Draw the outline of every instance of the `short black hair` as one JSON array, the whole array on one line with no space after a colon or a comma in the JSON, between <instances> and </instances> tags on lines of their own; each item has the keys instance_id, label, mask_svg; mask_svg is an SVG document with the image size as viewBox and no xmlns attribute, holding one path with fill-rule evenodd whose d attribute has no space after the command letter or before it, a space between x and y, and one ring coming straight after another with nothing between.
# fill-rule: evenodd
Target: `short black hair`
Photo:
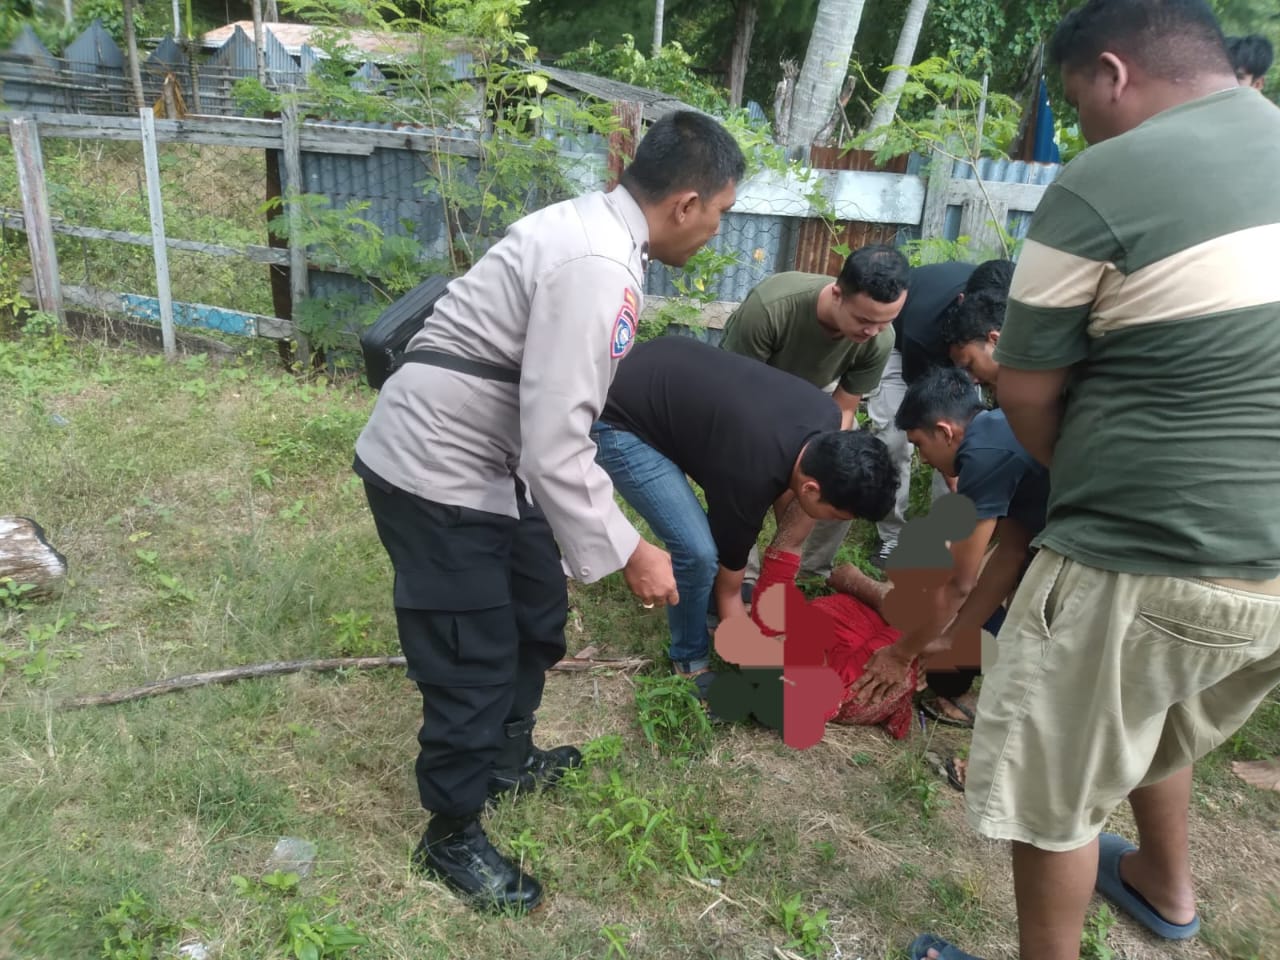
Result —
<instances>
[{"instance_id":1,"label":"short black hair","mask_svg":"<svg viewBox=\"0 0 1280 960\"><path fill-rule=\"evenodd\" d=\"M886 244L877 244L862 247L854 251L847 257L836 282L842 293L849 295L864 293L879 303L891 303L898 299L907 288L910 275L910 263L900 250Z\"/></svg>"},{"instance_id":2,"label":"short black hair","mask_svg":"<svg viewBox=\"0 0 1280 960\"><path fill-rule=\"evenodd\" d=\"M965 293L966 297L983 290L997 290L1007 294L1011 286L1015 265L1013 261L1005 259L992 259L978 265L972 274L966 286Z\"/></svg>"},{"instance_id":3,"label":"short black hair","mask_svg":"<svg viewBox=\"0 0 1280 960\"><path fill-rule=\"evenodd\" d=\"M888 515L896 499L899 481L897 467L893 464L887 445L879 438L863 430L838 430L823 433L813 437L807 444L801 458L800 470L820 484L821 500L839 510L867 520L878 522Z\"/></svg>"},{"instance_id":4,"label":"short black hair","mask_svg":"<svg viewBox=\"0 0 1280 960\"><path fill-rule=\"evenodd\" d=\"M985 409L974 383L967 373L955 367L935 367L924 376L910 384L895 416L895 424L900 431L925 430L932 431L938 422L944 420L966 425L979 413Z\"/></svg>"},{"instance_id":5,"label":"short black hair","mask_svg":"<svg viewBox=\"0 0 1280 960\"><path fill-rule=\"evenodd\" d=\"M1048 46L1049 61L1067 72L1092 69L1103 52L1122 54L1153 76L1166 80L1183 79L1190 73L1213 72L1232 73L1224 36L1217 18L1207 0L1089 0L1085 4L1069 12L1063 17Z\"/></svg>"},{"instance_id":6,"label":"short black hair","mask_svg":"<svg viewBox=\"0 0 1280 960\"><path fill-rule=\"evenodd\" d=\"M656 203L679 191L695 190L704 204L731 183L740 182L745 172L745 158L736 140L728 130L715 119L696 111L682 110L670 113L653 123L640 141L633 159L620 177L620 184L640 202Z\"/></svg>"},{"instance_id":7,"label":"short black hair","mask_svg":"<svg viewBox=\"0 0 1280 960\"><path fill-rule=\"evenodd\" d=\"M981 289L974 293L966 296L962 302L944 316L941 329L941 337L947 347L964 345L972 342L985 340L989 332L1002 328L1008 301L1006 294L999 289Z\"/></svg>"},{"instance_id":8,"label":"short black hair","mask_svg":"<svg viewBox=\"0 0 1280 960\"><path fill-rule=\"evenodd\" d=\"M1234 36L1227 39L1227 49L1234 68L1238 77L1246 74L1254 78L1263 78L1270 70L1274 61L1274 49L1270 41L1265 36L1255 34L1246 36Z\"/></svg>"}]
</instances>

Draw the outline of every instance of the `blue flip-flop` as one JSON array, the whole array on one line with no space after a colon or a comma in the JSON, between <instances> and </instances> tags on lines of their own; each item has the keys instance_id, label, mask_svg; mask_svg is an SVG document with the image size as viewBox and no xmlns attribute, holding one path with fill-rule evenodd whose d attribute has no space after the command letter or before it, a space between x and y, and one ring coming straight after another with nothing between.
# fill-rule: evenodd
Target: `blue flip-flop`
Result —
<instances>
[{"instance_id":1,"label":"blue flip-flop","mask_svg":"<svg viewBox=\"0 0 1280 960\"><path fill-rule=\"evenodd\" d=\"M1200 928L1200 916L1185 924L1173 924L1160 915L1145 898L1122 880L1120 873L1120 859L1126 854L1138 848L1118 835L1103 832L1099 838L1099 858L1096 890L1156 935L1171 940L1183 940L1194 936Z\"/></svg>"},{"instance_id":2,"label":"blue flip-flop","mask_svg":"<svg viewBox=\"0 0 1280 960\"><path fill-rule=\"evenodd\" d=\"M910 960L929 960L927 954L930 949L938 950L938 960L981 960L963 951L944 940L934 935L926 933L921 935L914 940L908 949Z\"/></svg>"}]
</instances>

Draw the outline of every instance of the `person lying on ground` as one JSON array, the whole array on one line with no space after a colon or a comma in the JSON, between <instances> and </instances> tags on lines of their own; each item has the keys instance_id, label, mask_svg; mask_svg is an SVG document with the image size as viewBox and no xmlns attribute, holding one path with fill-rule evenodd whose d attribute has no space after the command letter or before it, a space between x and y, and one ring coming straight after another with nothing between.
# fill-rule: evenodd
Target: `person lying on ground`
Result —
<instances>
[{"instance_id":1,"label":"person lying on ground","mask_svg":"<svg viewBox=\"0 0 1280 960\"><path fill-rule=\"evenodd\" d=\"M878 651L897 642L901 634L872 605L848 593L837 592L811 600L809 606L827 618L833 628L823 646L826 665L839 676L844 692L838 703L825 714L825 722L843 725L882 726L894 739L904 739L911 733L912 705L917 686L916 664L910 665L900 682L874 704L856 701L853 691L871 657ZM776 584L795 584L801 565L801 554L780 549L776 543L765 550L755 597L761 598ZM752 606L750 615L763 636L777 636L779 632L765 622L758 603ZM870 584L878 583L857 571Z\"/></svg>"}]
</instances>

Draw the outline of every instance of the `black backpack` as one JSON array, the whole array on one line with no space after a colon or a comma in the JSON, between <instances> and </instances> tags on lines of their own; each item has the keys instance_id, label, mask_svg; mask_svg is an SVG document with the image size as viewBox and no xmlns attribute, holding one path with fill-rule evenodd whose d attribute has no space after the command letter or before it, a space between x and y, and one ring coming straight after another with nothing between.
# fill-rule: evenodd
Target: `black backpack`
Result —
<instances>
[{"instance_id":1,"label":"black backpack","mask_svg":"<svg viewBox=\"0 0 1280 960\"><path fill-rule=\"evenodd\" d=\"M422 329L423 323L446 292L449 278L442 276L432 276L387 307L375 322L360 334L360 342L368 383L375 390L379 390L386 381L404 362L405 349L410 340Z\"/></svg>"}]
</instances>

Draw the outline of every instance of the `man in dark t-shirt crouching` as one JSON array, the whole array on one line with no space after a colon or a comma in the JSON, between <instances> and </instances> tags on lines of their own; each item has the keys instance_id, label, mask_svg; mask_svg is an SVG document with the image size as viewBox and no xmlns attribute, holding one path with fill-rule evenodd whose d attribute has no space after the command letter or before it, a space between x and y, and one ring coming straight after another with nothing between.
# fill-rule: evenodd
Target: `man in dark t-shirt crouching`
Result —
<instances>
[{"instance_id":1,"label":"man in dark t-shirt crouching","mask_svg":"<svg viewBox=\"0 0 1280 960\"><path fill-rule=\"evenodd\" d=\"M748 558L770 509L791 537L807 535L815 520L880 519L891 510L898 482L885 443L863 431L841 431L841 411L820 387L759 361L679 336L663 336L635 346L618 368L604 409L591 434L598 447L597 461L612 477L616 490L645 520L670 551L680 600L666 612L671 634L670 655L677 673L692 677L703 700L714 678L709 670L710 640L706 613L713 594L720 619L746 615L740 590ZM696 483L705 495L706 511L688 481Z\"/></svg>"},{"instance_id":2,"label":"man in dark t-shirt crouching","mask_svg":"<svg viewBox=\"0 0 1280 960\"><path fill-rule=\"evenodd\" d=\"M954 566L928 613L893 645L877 652L868 662L861 684L872 703L880 690L892 690L913 660L930 648L950 649L958 637L976 635L981 628L997 634L1003 619L1002 605L1013 592L1030 558L1032 540L1044 529L1049 493L1048 471L1019 444L1002 411L985 409L974 393L968 373L956 368L936 368L910 386L895 419L926 463L957 481L957 493L973 503L977 523L971 535L950 545ZM932 715L941 721L971 727L976 705L970 691L977 669L927 673L927 681L937 696ZM986 553L994 540L999 545L988 558Z\"/></svg>"}]
</instances>

